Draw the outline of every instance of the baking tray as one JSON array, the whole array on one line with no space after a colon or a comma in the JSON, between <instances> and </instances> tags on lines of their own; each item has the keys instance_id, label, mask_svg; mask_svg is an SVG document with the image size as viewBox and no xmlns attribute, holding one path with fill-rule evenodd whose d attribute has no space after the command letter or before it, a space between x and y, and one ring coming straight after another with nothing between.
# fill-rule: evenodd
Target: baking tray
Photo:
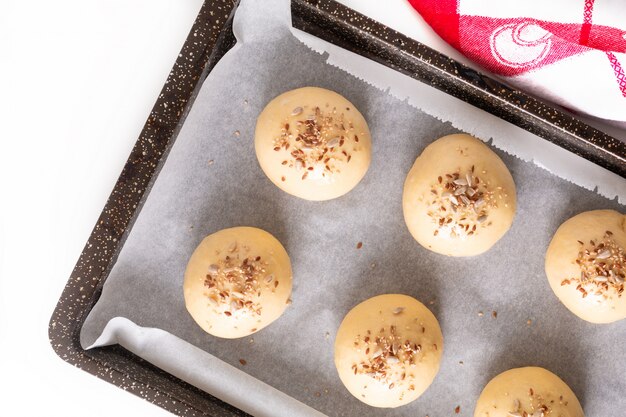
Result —
<instances>
[{"instance_id":1,"label":"baking tray","mask_svg":"<svg viewBox=\"0 0 626 417\"><path fill-rule=\"evenodd\" d=\"M219 60L236 43L232 31L232 16L237 4L229 0L207 0L203 5L186 41L91 235L71 275L50 321L49 336L54 350L64 360L178 415L191 416L245 416L243 412L172 376L118 346L105 347L86 351L80 347L79 334L84 320L99 297L103 285L178 133L204 79ZM589 126L567 113L487 77L332 0L292 0L293 23L295 27L409 75L513 123L626 178L626 144Z\"/></svg>"}]
</instances>

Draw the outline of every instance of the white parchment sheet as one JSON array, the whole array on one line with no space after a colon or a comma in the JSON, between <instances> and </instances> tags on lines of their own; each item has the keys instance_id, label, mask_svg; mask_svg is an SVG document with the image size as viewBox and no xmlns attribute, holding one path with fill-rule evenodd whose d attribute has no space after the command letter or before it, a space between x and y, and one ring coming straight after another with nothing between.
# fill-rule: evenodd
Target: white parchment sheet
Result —
<instances>
[{"instance_id":1,"label":"white parchment sheet","mask_svg":"<svg viewBox=\"0 0 626 417\"><path fill-rule=\"evenodd\" d=\"M529 159L549 160L550 154L533 147L546 142L429 87L329 47L334 66L327 63L328 56L313 51L292 35L288 0L242 1L234 21L238 43L210 73L104 286L102 295L84 324L80 341L85 348L117 343L171 373L256 416L451 416L459 404L462 416L471 416L481 388L495 375L514 366L543 365L563 378L575 391L589 417L622 417L626 408L626 322L595 326L580 320L562 306L551 291L543 270L544 253L554 231L566 218L585 210L609 208L625 211L623 206L534 165ZM460 260L427 252L412 239L402 217L401 198L404 179L416 157L435 138L461 130L475 133L507 149L512 136L523 160L495 148L510 169L518 187L518 212L511 230L487 254ZM253 140L256 117L270 99L287 90L308 85L328 88L343 94L358 107L370 125L373 141L372 165L362 182L351 193L329 202L308 202L285 194L268 181L256 161ZM341 384L333 365L333 343L338 325L350 308L367 298L384 293L406 293L424 302L440 320L445 343L440 373L425 394L412 404L393 410L372 409L353 398ZM234 340L219 339L202 332L185 310L182 288L183 275L189 256L203 237L220 229L239 225L255 226L271 232L284 244L291 258L294 274L293 303L279 320L251 337ZM575 159L579 170L590 169L609 194L626 196L626 180ZM386 81L395 95L375 87L335 66L347 67L362 62L355 71L369 68L377 86ZM447 107L455 125L440 120ZM396 98L398 90L410 98L403 101Z\"/></svg>"}]
</instances>

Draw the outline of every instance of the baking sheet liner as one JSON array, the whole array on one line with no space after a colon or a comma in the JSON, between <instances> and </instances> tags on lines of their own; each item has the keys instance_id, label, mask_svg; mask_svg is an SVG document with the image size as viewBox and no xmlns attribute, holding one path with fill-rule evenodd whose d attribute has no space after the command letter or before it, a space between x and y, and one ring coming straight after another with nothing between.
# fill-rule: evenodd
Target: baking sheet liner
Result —
<instances>
[{"instance_id":1,"label":"baking sheet liner","mask_svg":"<svg viewBox=\"0 0 626 417\"><path fill-rule=\"evenodd\" d=\"M81 342L85 348L117 343L184 380L256 416L286 416L301 415L358 416L451 415L459 405L460 415L470 416L481 389L494 375L512 367L538 364L558 374L572 387L589 416L619 416L626 403L626 358L624 354L625 322L594 326L575 317L560 304L552 292L543 271L543 255L551 237L560 223L580 211L603 208L625 209L617 203L495 148L511 171L518 187L518 212L512 228L486 255L463 259L447 258L424 250L412 239L403 221L401 202L403 181L414 160L428 143L443 135L460 131L480 132L494 117L457 100L451 110L469 112L473 117L453 126L413 106L412 99L402 100L326 62L329 55L319 55L292 35L288 0L242 1L233 24L239 42L210 73L103 288L102 295L82 327ZM256 116L270 99L287 90L308 85L325 87L343 94L357 106L369 123L373 139L372 165L362 182L349 194L329 202L309 202L284 194L266 179L255 158L253 139ZM424 302L440 320L445 342L441 371L421 399L399 409L385 410L370 408L352 397L340 382L333 365L333 342L337 327L348 310L366 298L383 293L406 293ZM182 294L183 273L189 256L204 236L221 229L241 225L260 227L277 236L291 257L294 274L293 303L279 320L253 336L235 340L222 340L203 333L186 312ZM419 107L444 106L441 96L431 96L421 83L402 79L404 87L420 92ZM616 175L606 182L624 192L626 183ZM518 128L501 131L505 135Z\"/></svg>"}]
</instances>

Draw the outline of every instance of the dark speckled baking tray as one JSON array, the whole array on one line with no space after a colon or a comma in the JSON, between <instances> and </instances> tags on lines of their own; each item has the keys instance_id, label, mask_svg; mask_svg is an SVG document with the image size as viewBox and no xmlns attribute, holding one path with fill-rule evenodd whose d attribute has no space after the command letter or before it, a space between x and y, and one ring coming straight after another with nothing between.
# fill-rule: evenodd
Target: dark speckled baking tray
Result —
<instances>
[{"instance_id":1,"label":"dark speckled baking tray","mask_svg":"<svg viewBox=\"0 0 626 417\"><path fill-rule=\"evenodd\" d=\"M219 60L235 43L232 31L232 15L237 5L231 0L206 0L117 182L73 271L50 321L49 336L53 348L62 359L176 414L187 416L245 416L242 412L155 367L119 346L84 351L79 344L80 327L99 296L103 285L168 152L175 140L203 80ZM494 114L625 177L626 173L626 144L591 127L572 116L481 74L331 0L292 0L292 10L294 26L409 75Z\"/></svg>"}]
</instances>

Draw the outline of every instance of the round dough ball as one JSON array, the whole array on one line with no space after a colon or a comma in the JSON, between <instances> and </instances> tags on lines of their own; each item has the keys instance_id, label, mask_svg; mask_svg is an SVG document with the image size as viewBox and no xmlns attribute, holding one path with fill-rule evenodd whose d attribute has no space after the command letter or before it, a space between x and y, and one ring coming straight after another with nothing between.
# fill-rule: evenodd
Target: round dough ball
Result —
<instances>
[{"instance_id":1,"label":"round dough ball","mask_svg":"<svg viewBox=\"0 0 626 417\"><path fill-rule=\"evenodd\" d=\"M626 275L626 216L612 210L595 210L581 213L564 222L557 230L547 250L545 262L545 269L551 288L562 303L571 311L584 320L594 323L609 323L626 318L626 297L624 290Z\"/></svg>"},{"instance_id":2,"label":"round dough ball","mask_svg":"<svg viewBox=\"0 0 626 417\"><path fill-rule=\"evenodd\" d=\"M237 227L221 230L208 236L201 242L192 255L186 268L183 287L185 302L188 311L199 326L208 333L223 338L235 338L247 336L267 326L279 317L287 307L292 288L292 273L290 261L287 253L279 241L269 233L261 229L249 227Z\"/></svg>"},{"instance_id":3,"label":"round dough ball","mask_svg":"<svg viewBox=\"0 0 626 417\"><path fill-rule=\"evenodd\" d=\"M516 193L514 181L509 171L501 159L481 141L466 134L454 134L440 138L425 148L421 155L417 158L406 179L404 186L403 203L404 218L410 232L420 245L434 252L451 256L473 256L486 252L505 234L512 224L516 207Z\"/></svg>"},{"instance_id":4,"label":"round dough ball","mask_svg":"<svg viewBox=\"0 0 626 417\"><path fill-rule=\"evenodd\" d=\"M584 417L584 413L578 400L568 385L552 372L540 367L522 367L508 370L493 378L484 388L478 400L473 417Z\"/></svg>"},{"instance_id":5,"label":"round dough ball","mask_svg":"<svg viewBox=\"0 0 626 417\"><path fill-rule=\"evenodd\" d=\"M328 200L344 195L356 186L366 173L371 159L371 141L369 129L364 118L354 105L342 96L332 91L314 87L306 87L288 91L275 98L267 105L258 117L255 134L255 147L258 160L263 171L272 182L287 193L308 200Z\"/></svg>"},{"instance_id":6,"label":"round dough ball","mask_svg":"<svg viewBox=\"0 0 626 417\"><path fill-rule=\"evenodd\" d=\"M387 294L371 298L359 304L348 313L340 325L335 342L335 364L341 380L351 394L364 403L376 407L394 408L414 401L429 387L438 372L443 349L443 339L439 323L433 314L420 302L409 296L398 294Z\"/></svg>"}]
</instances>

